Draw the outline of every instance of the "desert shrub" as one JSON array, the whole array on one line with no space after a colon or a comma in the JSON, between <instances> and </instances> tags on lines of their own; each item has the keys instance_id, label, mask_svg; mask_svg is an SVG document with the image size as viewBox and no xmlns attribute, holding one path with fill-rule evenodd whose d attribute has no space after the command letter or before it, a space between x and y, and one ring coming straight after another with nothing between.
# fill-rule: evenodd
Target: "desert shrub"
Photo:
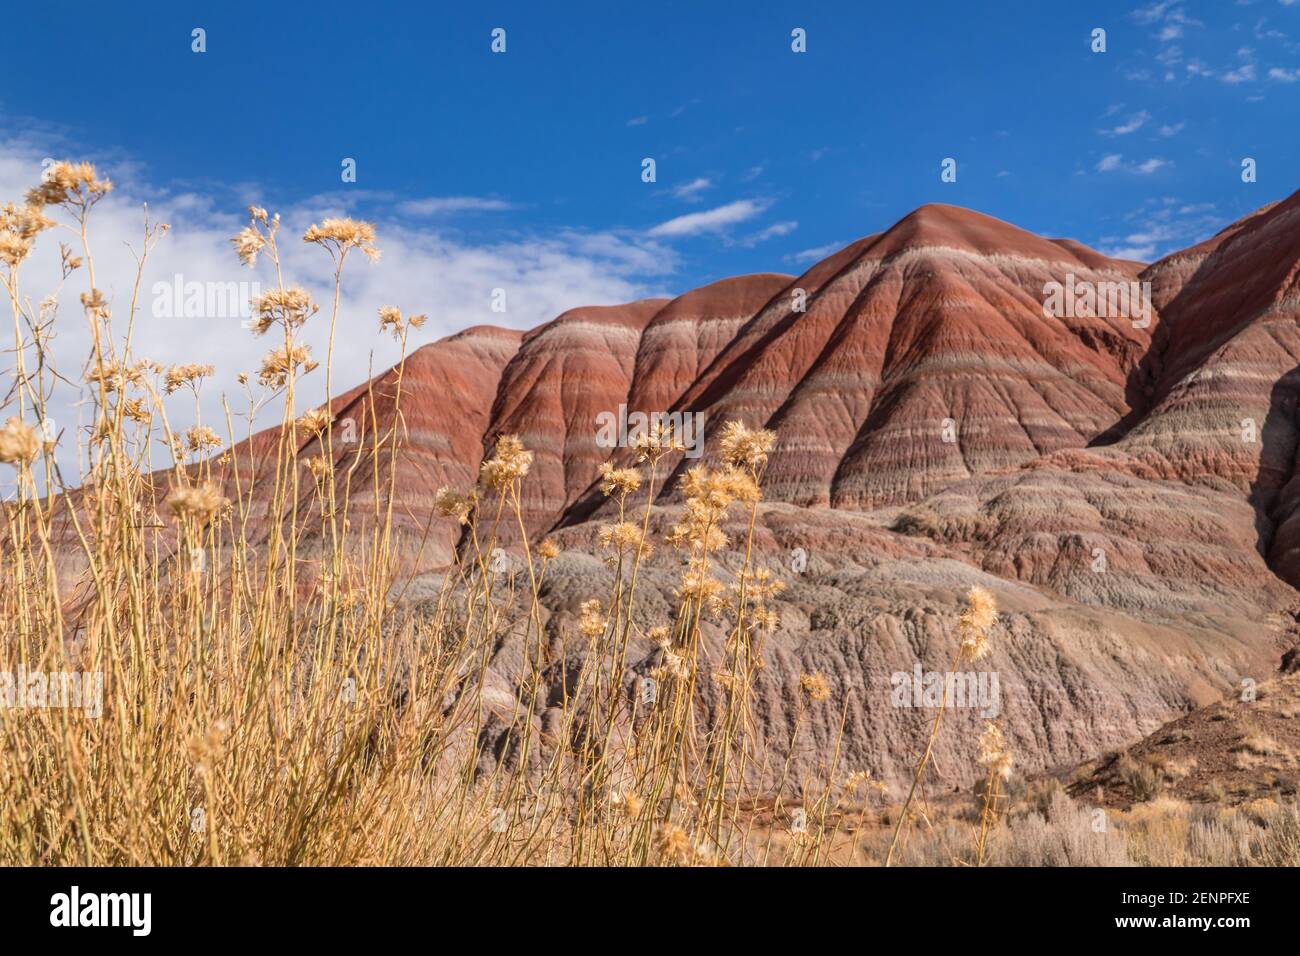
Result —
<instances>
[{"instance_id":1,"label":"desert shrub","mask_svg":"<svg viewBox=\"0 0 1300 956\"><path fill-rule=\"evenodd\" d=\"M1105 816L1099 816L1093 809L1076 804L1061 789L1051 792L1045 813L1035 811L1009 820L993 847L994 865L1017 866L1131 866L1134 862L1128 857L1126 839Z\"/></svg>"},{"instance_id":2,"label":"desert shrub","mask_svg":"<svg viewBox=\"0 0 1300 956\"><path fill-rule=\"evenodd\" d=\"M1116 765L1116 773L1121 782L1130 790L1135 801L1144 802L1152 799L1159 794L1161 786L1161 775L1158 769L1149 763L1136 760L1129 754L1123 754Z\"/></svg>"}]
</instances>

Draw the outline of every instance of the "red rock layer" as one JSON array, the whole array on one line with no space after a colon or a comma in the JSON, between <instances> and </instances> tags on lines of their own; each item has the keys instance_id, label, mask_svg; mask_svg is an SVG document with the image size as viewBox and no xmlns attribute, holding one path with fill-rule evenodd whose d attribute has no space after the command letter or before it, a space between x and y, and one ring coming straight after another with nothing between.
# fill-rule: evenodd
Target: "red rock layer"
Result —
<instances>
[{"instance_id":1,"label":"red rock layer","mask_svg":"<svg viewBox=\"0 0 1300 956\"><path fill-rule=\"evenodd\" d=\"M369 531L385 521L391 496L394 543L407 569L419 572L451 562L461 529L449 521L434 520L433 499L441 486L464 490L475 483L498 379L521 342L521 332L480 325L429 344L410 354L402 368L391 369L331 401L334 420L330 438L338 507L351 524L353 540L370 545ZM225 481L228 496L243 495L251 526L264 526L272 492L270 480L261 477L273 471L279 428L265 430L231 450L240 474L228 474ZM300 512L309 530L320 519L309 472L299 468ZM303 438L292 451L299 462L326 454L325 444L313 438ZM396 427L401 438L394 456L386 446L388 433ZM396 403L399 371L401 376L401 404Z\"/></svg>"},{"instance_id":2,"label":"red rock layer","mask_svg":"<svg viewBox=\"0 0 1300 956\"><path fill-rule=\"evenodd\" d=\"M597 445L596 417L603 412L615 412L627 399L643 330L668 300L648 299L624 306L576 308L525 335L519 350L502 372L485 434L489 453L497 435L517 434L534 456L532 470L523 487L521 509L529 534L545 531L581 491L589 486L611 451ZM513 541L513 527L502 527L502 538Z\"/></svg>"}]
</instances>

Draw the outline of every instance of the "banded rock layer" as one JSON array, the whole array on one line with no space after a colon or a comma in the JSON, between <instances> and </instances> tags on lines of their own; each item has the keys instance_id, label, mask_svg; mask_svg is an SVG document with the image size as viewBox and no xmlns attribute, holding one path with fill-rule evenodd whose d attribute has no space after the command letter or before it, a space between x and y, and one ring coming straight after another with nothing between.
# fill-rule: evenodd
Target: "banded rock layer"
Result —
<instances>
[{"instance_id":1,"label":"banded rock layer","mask_svg":"<svg viewBox=\"0 0 1300 956\"><path fill-rule=\"evenodd\" d=\"M1300 503L1295 406L1300 360L1300 199L1300 193L1235 223L1213 239L1148 266L1107 257L1072 241L1043 239L985 215L930 205L830 256L798 277L770 274L723 280L674 299L575 309L525 334L481 327L426 346L408 359L402 407L407 429L393 473L405 565L431 590L459 543L457 526L431 514L437 487L467 488L497 435L517 433L536 456L522 502L528 535L556 534L566 548L543 595L554 659L570 661L574 612L602 581L594 534L610 507L595 486L601 462L628 463L632 453L598 442L598 415L640 411L703 415L707 463L717 431L729 418L776 431L757 543L764 560L792 581L760 686L759 730L774 745L788 738L798 713L798 673L820 668L850 708L844 752L857 765L896 779L914 755L925 715L890 706L890 675L948 660L960 593L975 582L993 590L1003 607L993 665L1003 677L1005 728L1023 766L1048 768L1121 745L1228 690L1244 677L1266 678L1295 639L1300 573ZM1085 308L1047 314L1046 288L1081 283L1151 283L1150 322ZM392 372L335 401L335 415L360 407L382 432L391 416ZM677 558L668 551L647 568L646 624L663 619L671 603ZM654 526L665 527L680 503L676 485L692 458L674 458L655 487ZM810 714L808 762L835 751L839 706ZM974 734L944 742L953 783L967 782ZM495 676L509 687L516 655L505 642ZM796 576L783 559L795 547L810 555L808 570ZM642 643L631 670L648 670L657 651ZM351 507L375 512L363 492Z\"/></svg>"}]
</instances>

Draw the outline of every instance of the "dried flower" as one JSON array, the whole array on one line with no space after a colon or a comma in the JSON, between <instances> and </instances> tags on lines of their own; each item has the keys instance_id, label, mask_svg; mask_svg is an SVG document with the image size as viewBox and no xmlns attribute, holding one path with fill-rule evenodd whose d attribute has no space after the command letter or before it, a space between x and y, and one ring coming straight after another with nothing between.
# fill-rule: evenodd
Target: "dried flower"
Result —
<instances>
[{"instance_id":1,"label":"dried flower","mask_svg":"<svg viewBox=\"0 0 1300 956\"><path fill-rule=\"evenodd\" d=\"M112 360L103 360L85 373L88 383L103 387L105 392L110 393L132 387L139 387L144 380L145 374L153 368L150 363L142 362L132 366L123 366Z\"/></svg>"},{"instance_id":2,"label":"dried flower","mask_svg":"<svg viewBox=\"0 0 1300 956\"><path fill-rule=\"evenodd\" d=\"M580 608L580 630L583 635L589 638L595 638L603 635L606 627L607 621L603 613L601 601L597 599L591 599L583 603Z\"/></svg>"},{"instance_id":3,"label":"dried flower","mask_svg":"<svg viewBox=\"0 0 1300 956\"><path fill-rule=\"evenodd\" d=\"M329 464L328 460L321 456L317 456L304 459L303 464L311 473L318 482L326 475L329 470Z\"/></svg>"},{"instance_id":4,"label":"dried flower","mask_svg":"<svg viewBox=\"0 0 1300 956\"><path fill-rule=\"evenodd\" d=\"M123 406L123 415L127 418L141 424L147 424L151 421L152 417L151 413L142 398L133 398L127 400Z\"/></svg>"},{"instance_id":5,"label":"dried flower","mask_svg":"<svg viewBox=\"0 0 1300 956\"><path fill-rule=\"evenodd\" d=\"M481 465L480 480L487 487L502 490L515 480L519 480L526 476L532 463L533 453L524 449L522 443L516 435L503 435L498 438L495 448L495 456Z\"/></svg>"},{"instance_id":6,"label":"dried flower","mask_svg":"<svg viewBox=\"0 0 1300 956\"><path fill-rule=\"evenodd\" d=\"M394 338L400 341L403 336L403 332L406 325L415 328L423 327L428 317L422 314L407 316L404 321L400 309L392 306L381 306L378 311L380 322L380 331L391 330Z\"/></svg>"},{"instance_id":7,"label":"dried flower","mask_svg":"<svg viewBox=\"0 0 1300 956\"><path fill-rule=\"evenodd\" d=\"M685 446L677 440L673 431L661 419L655 421L653 428L640 431L633 444L638 463L645 462L655 463L664 455L670 452L685 451Z\"/></svg>"},{"instance_id":8,"label":"dried flower","mask_svg":"<svg viewBox=\"0 0 1300 956\"><path fill-rule=\"evenodd\" d=\"M681 826L671 823L666 823L659 826L657 835L659 852L667 861L682 863L690 861L693 855L693 849L688 834Z\"/></svg>"},{"instance_id":9,"label":"dried flower","mask_svg":"<svg viewBox=\"0 0 1300 956\"><path fill-rule=\"evenodd\" d=\"M711 575L707 561L700 557L692 556L675 592L682 599L692 599L701 603L710 601L714 596L724 591L724 585Z\"/></svg>"},{"instance_id":10,"label":"dried flower","mask_svg":"<svg viewBox=\"0 0 1300 956\"><path fill-rule=\"evenodd\" d=\"M55 222L44 215L39 207L29 205L19 208L10 203L0 209L0 260L13 267L17 267L29 255L36 237L39 233L54 226Z\"/></svg>"},{"instance_id":11,"label":"dried flower","mask_svg":"<svg viewBox=\"0 0 1300 956\"><path fill-rule=\"evenodd\" d=\"M202 451L207 448L220 446L222 441L218 434L208 426L202 425L195 425L186 431L185 436L186 446L190 452Z\"/></svg>"},{"instance_id":12,"label":"dried flower","mask_svg":"<svg viewBox=\"0 0 1300 956\"><path fill-rule=\"evenodd\" d=\"M355 248L361 251L373 262L380 257L379 251L374 245L376 234L374 226L370 223L347 218L330 218L322 221L319 225L313 224L302 237L305 242L318 244L330 251L337 261L347 254L349 250Z\"/></svg>"},{"instance_id":13,"label":"dried flower","mask_svg":"<svg viewBox=\"0 0 1300 956\"><path fill-rule=\"evenodd\" d=\"M17 418L9 418L0 430L0 462L12 465L20 465L32 462L40 452L43 442L37 429L30 427Z\"/></svg>"},{"instance_id":14,"label":"dried flower","mask_svg":"<svg viewBox=\"0 0 1300 956\"><path fill-rule=\"evenodd\" d=\"M632 818L639 816L643 805L641 798L634 792L628 791L621 794L617 802L621 804L624 812L627 817Z\"/></svg>"},{"instance_id":15,"label":"dried flower","mask_svg":"<svg viewBox=\"0 0 1300 956\"><path fill-rule=\"evenodd\" d=\"M770 451L774 447L777 437L774 432L762 429L750 430L740 421L729 421L724 424L721 435L721 447L724 461L731 466L755 472L766 464Z\"/></svg>"},{"instance_id":16,"label":"dried flower","mask_svg":"<svg viewBox=\"0 0 1300 956\"><path fill-rule=\"evenodd\" d=\"M886 793L889 788L881 781L873 780L869 771L858 770L850 773L845 780L844 787L846 793L852 794L864 789L869 793L873 792Z\"/></svg>"},{"instance_id":17,"label":"dried flower","mask_svg":"<svg viewBox=\"0 0 1300 956\"><path fill-rule=\"evenodd\" d=\"M200 525L206 525L229 506L229 502L220 492L216 485L208 482L199 485L182 487L173 489L167 500L168 506L174 515L180 518L192 518Z\"/></svg>"},{"instance_id":18,"label":"dried flower","mask_svg":"<svg viewBox=\"0 0 1300 956\"><path fill-rule=\"evenodd\" d=\"M251 267L255 264L257 255L266 246L266 240L260 231L252 224L244 228L229 241L234 245L236 253L242 264Z\"/></svg>"},{"instance_id":19,"label":"dried flower","mask_svg":"<svg viewBox=\"0 0 1300 956\"><path fill-rule=\"evenodd\" d=\"M165 373L163 388L166 394L170 394L187 385L194 385L202 378L211 376L214 371L213 366L190 363L170 366Z\"/></svg>"},{"instance_id":20,"label":"dried flower","mask_svg":"<svg viewBox=\"0 0 1300 956\"><path fill-rule=\"evenodd\" d=\"M653 550L652 545L644 540L641 527L634 523L624 521L611 526L602 526L599 532L599 539L602 548L612 552L616 555L629 554L638 555L643 558L648 557Z\"/></svg>"},{"instance_id":21,"label":"dried flower","mask_svg":"<svg viewBox=\"0 0 1300 956\"><path fill-rule=\"evenodd\" d=\"M333 416L325 407L318 407L308 410L296 423L297 428L310 435L318 436L328 430L333 421Z\"/></svg>"},{"instance_id":22,"label":"dried flower","mask_svg":"<svg viewBox=\"0 0 1300 956\"><path fill-rule=\"evenodd\" d=\"M291 287L286 289L273 289L262 293L250 301L255 318L251 327L255 334L261 335L278 323L288 329L298 328L320 309L311 300L309 293L298 287Z\"/></svg>"},{"instance_id":23,"label":"dried flower","mask_svg":"<svg viewBox=\"0 0 1300 956\"><path fill-rule=\"evenodd\" d=\"M959 618L960 648L960 656L972 661L977 660L987 653L987 632L997 620L996 600L985 588L975 586L967 593L967 606Z\"/></svg>"},{"instance_id":24,"label":"dried flower","mask_svg":"<svg viewBox=\"0 0 1300 956\"><path fill-rule=\"evenodd\" d=\"M437 512L444 517L453 517L462 525L468 524L470 516L477 502L477 494L472 491L467 494L460 494L446 487L442 487L436 492L434 501Z\"/></svg>"},{"instance_id":25,"label":"dried flower","mask_svg":"<svg viewBox=\"0 0 1300 956\"><path fill-rule=\"evenodd\" d=\"M282 346L263 357L259 377L261 384L268 387L280 387L286 384L289 377L296 369L301 368L307 372L314 370L318 365L311 357L310 349L306 346L295 346L288 348Z\"/></svg>"},{"instance_id":26,"label":"dried flower","mask_svg":"<svg viewBox=\"0 0 1300 956\"><path fill-rule=\"evenodd\" d=\"M96 169L92 164L84 162L74 164L66 161L54 164L45 171L41 185L28 191L26 199L28 206L39 207L51 205L61 205L84 211L113 189L113 184L108 179L100 179Z\"/></svg>"},{"instance_id":27,"label":"dried flower","mask_svg":"<svg viewBox=\"0 0 1300 956\"><path fill-rule=\"evenodd\" d=\"M82 292L79 299L90 318L106 319L110 317L111 311L101 289L92 289L89 293Z\"/></svg>"},{"instance_id":28,"label":"dried flower","mask_svg":"<svg viewBox=\"0 0 1300 956\"><path fill-rule=\"evenodd\" d=\"M802 673L799 680L801 689L812 701L817 702L823 701L829 698L831 692L827 680L821 672Z\"/></svg>"},{"instance_id":29,"label":"dried flower","mask_svg":"<svg viewBox=\"0 0 1300 956\"><path fill-rule=\"evenodd\" d=\"M633 493L639 489L641 482L641 475L634 469L617 469L607 462L601 464L600 469L601 480L600 489L607 497L617 492L622 496Z\"/></svg>"},{"instance_id":30,"label":"dried flower","mask_svg":"<svg viewBox=\"0 0 1300 956\"><path fill-rule=\"evenodd\" d=\"M538 547L538 553L543 560L552 560L560 555L560 548L553 538L547 538L542 541Z\"/></svg>"},{"instance_id":31,"label":"dried flower","mask_svg":"<svg viewBox=\"0 0 1300 956\"><path fill-rule=\"evenodd\" d=\"M991 720L985 720L985 728L978 741L978 753L977 762L989 769L991 773L1005 779L1010 777L1012 769L1013 759L1007 751L1005 738L997 724Z\"/></svg>"}]
</instances>

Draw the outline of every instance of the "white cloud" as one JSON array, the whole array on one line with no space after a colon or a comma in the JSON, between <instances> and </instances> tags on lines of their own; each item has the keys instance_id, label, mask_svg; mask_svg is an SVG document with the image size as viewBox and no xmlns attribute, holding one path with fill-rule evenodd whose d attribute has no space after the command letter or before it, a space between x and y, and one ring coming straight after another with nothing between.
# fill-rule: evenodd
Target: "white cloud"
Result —
<instances>
[{"instance_id":1,"label":"white cloud","mask_svg":"<svg viewBox=\"0 0 1300 956\"><path fill-rule=\"evenodd\" d=\"M1139 23L1151 23L1162 19L1168 10L1175 6L1174 0L1164 0L1153 3L1148 6L1139 8L1133 11L1132 16Z\"/></svg>"},{"instance_id":2,"label":"white cloud","mask_svg":"<svg viewBox=\"0 0 1300 956\"><path fill-rule=\"evenodd\" d=\"M841 242L836 241L794 253L786 257L788 261L796 262L819 261L843 248L845 244Z\"/></svg>"},{"instance_id":3,"label":"white cloud","mask_svg":"<svg viewBox=\"0 0 1300 956\"><path fill-rule=\"evenodd\" d=\"M1104 236L1094 245L1105 254L1113 257L1151 261L1177 250L1187 248L1215 233L1224 224L1213 203L1188 203L1173 197L1146 200L1124 218L1137 226L1133 231L1121 236Z\"/></svg>"},{"instance_id":4,"label":"white cloud","mask_svg":"<svg viewBox=\"0 0 1300 956\"><path fill-rule=\"evenodd\" d=\"M649 116L642 116L634 117L626 121L626 126L631 127L644 125L649 122Z\"/></svg>"},{"instance_id":5,"label":"white cloud","mask_svg":"<svg viewBox=\"0 0 1300 956\"><path fill-rule=\"evenodd\" d=\"M1134 132L1141 128L1150 118L1150 113L1144 110L1130 117L1128 121L1120 125L1107 130L1102 130L1103 133L1109 135L1126 135Z\"/></svg>"},{"instance_id":6,"label":"white cloud","mask_svg":"<svg viewBox=\"0 0 1300 956\"><path fill-rule=\"evenodd\" d=\"M1104 248L1100 250L1103 254L1112 258L1135 260L1142 262L1151 262L1156 256L1156 245L1143 245L1141 246L1124 246Z\"/></svg>"},{"instance_id":7,"label":"white cloud","mask_svg":"<svg viewBox=\"0 0 1300 956\"><path fill-rule=\"evenodd\" d=\"M374 263L357 254L347 259L334 353L333 392L338 393L391 366L398 357L398 345L378 332L377 308L384 304L430 315L429 323L412 338L412 349L477 323L530 328L578 305L620 303L663 292L662 278L677 265L677 254L649 237L612 231L561 230L476 244L447 238L435 227L413 228L400 222L399 202L369 194L358 214L376 222L382 258ZM228 239L248 222L242 206L250 201L282 213L281 250L286 280L307 287L322 309L300 332L318 360L325 360L332 284L330 260L323 250L300 241L301 232L312 222L351 211L360 200L346 189L290 205L278 205L254 186L198 192L154 187L128 164L100 164L118 187L90 213L90 236L98 282L111 304L115 334L125 330L136 264L126 243L140 249L143 201L148 200L151 222L169 222L171 229L148 258L133 336L133 355L168 365L195 361L216 366L201 392L201 420L226 433L222 394L229 396L237 437L249 427L237 417L247 408L234 376L256 368L275 341L252 336L239 317L155 315L155 282L168 291L175 275L189 282L274 284L274 274L264 255L252 270L240 266ZM87 280L84 268L73 273L60 291L52 358L58 373L79 384L91 344L78 300ZM0 201L17 200L40 179L42 157L65 155L45 141L13 136L0 139ZM76 236L60 230L42 235L20 275L24 292L34 303L59 286L59 239L78 249ZM76 473L77 430L90 421L85 388L75 384L57 387L51 413L64 436L58 452L70 480ZM195 422L193 404L178 393L166 401L173 428L184 429ZM324 368L304 378L300 398L303 407L324 401ZM279 420L276 401L258 412L256 428ZM491 311L493 289L506 290L506 313ZM12 368L12 357L0 358L0 379Z\"/></svg>"},{"instance_id":8,"label":"white cloud","mask_svg":"<svg viewBox=\"0 0 1300 956\"><path fill-rule=\"evenodd\" d=\"M1136 163L1125 162L1122 154L1107 154L1096 165L1096 170L1100 172L1112 172L1121 171L1146 175L1172 164L1167 160L1160 158L1152 158Z\"/></svg>"},{"instance_id":9,"label":"white cloud","mask_svg":"<svg viewBox=\"0 0 1300 956\"><path fill-rule=\"evenodd\" d=\"M692 201L699 199L699 194L713 186L712 181L706 177L698 177L688 182L674 187L672 193L676 198Z\"/></svg>"},{"instance_id":10,"label":"white cloud","mask_svg":"<svg viewBox=\"0 0 1300 956\"><path fill-rule=\"evenodd\" d=\"M1234 85L1255 80L1257 75L1255 64L1247 63L1237 69L1226 72L1221 76L1221 81L1230 84Z\"/></svg>"},{"instance_id":11,"label":"white cloud","mask_svg":"<svg viewBox=\"0 0 1300 956\"><path fill-rule=\"evenodd\" d=\"M792 233L798 228L798 221L789 220L775 223L741 240L739 244L746 247L752 247L769 239Z\"/></svg>"},{"instance_id":12,"label":"white cloud","mask_svg":"<svg viewBox=\"0 0 1300 956\"><path fill-rule=\"evenodd\" d=\"M1290 69L1274 67L1268 71L1268 78L1275 81L1291 83L1292 82L1300 81L1300 68L1294 69Z\"/></svg>"},{"instance_id":13,"label":"white cloud","mask_svg":"<svg viewBox=\"0 0 1300 956\"><path fill-rule=\"evenodd\" d=\"M412 216L423 217L462 212L489 211L502 211L514 208L512 204L500 199L466 196L454 196L450 197L430 197L422 199L403 201L397 204L396 209L399 213Z\"/></svg>"},{"instance_id":14,"label":"white cloud","mask_svg":"<svg viewBox=\"0 0 1300 956\"><path fill-rule=\"evenodd\" d=\"M1181 130L1185 128L1185 122L1179 122L1181 123L1164 125L1159 128L1159 135L1166 138L1172 137L1178 134Z\"/></svg>"},{"instance_id":15,"label":"white cloud","mask_svg":"<svg viewBox=\"0 0 1300 956\"><path fill-rule=\"evenodd\" d=\"M723 230L728 226L751 219L761 214L771 204L764 200L747 199L736 201L707 211L688 214L671 219L654 227L647 232L650 237L682 237Z\"/></svg>"}]
</instances>

